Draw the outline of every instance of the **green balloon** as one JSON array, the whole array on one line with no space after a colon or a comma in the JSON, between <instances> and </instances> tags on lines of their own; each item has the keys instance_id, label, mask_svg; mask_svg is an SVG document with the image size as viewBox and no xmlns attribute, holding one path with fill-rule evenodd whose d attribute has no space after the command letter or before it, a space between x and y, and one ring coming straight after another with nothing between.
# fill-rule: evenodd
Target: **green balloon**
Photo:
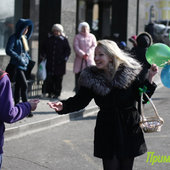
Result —
<instances>
[{"instance_id":1,"label":"green balloon","mask_svg":"<svg viewBox=\"0 0 170 170\"><path fill-rule=\"evenodd\" d=\"M152 45L147 49L146 54L146 59L148 62L149 63L152 65L153 64L155 64L160 67L164 67L164 66L169 59L170 61L170 50L169 46L166 45L161 43L156 43Z\"/></svg>"}]
</instances>

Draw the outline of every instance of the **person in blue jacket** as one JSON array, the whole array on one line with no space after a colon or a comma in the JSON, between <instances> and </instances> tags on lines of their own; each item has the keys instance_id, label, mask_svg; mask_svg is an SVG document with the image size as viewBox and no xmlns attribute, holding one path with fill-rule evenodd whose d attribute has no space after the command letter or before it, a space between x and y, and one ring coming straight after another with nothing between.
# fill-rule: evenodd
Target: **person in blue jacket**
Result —
<instances>
[{"instance_id":1,"label":"person in blue jacket","mask_svg":"<svg viewBox=\"0 0 170 170\"><path fill-rule=\"evenodd\" d=\"M30 114L30 112L35 110L39 101L38 99L33 99L27 102L25 102L19 103L14 106L12 94L11 88L11 84L9 79L7 73L3 71L0 68L0 168L1 170L2 159L3 149L4 139L4 135L5 127L4 122L7 123L13 123L22 119Z\"/></svg>"},{"instance_id":2,"label":"person in blue jacket","mask_svg":"<svg viewBox=\"0 0 170 170\"><path fill-rule=\"evenodd\" d=\"M30 38L33 31L33 24L31 20L29 19L19 19L17 23L16 22L15 33L9 37L6 48L6 54L10 56L10 64L16 68L15 84L14 97L15 104L19 103L20 99L20 94L23 102L27 102L27 92L28 86L25 73L26 73L27 67L31 58L29 55L29 50L28 41ZM29 117L32 117L33 115L34 114L30 113Z\"/></svg>"}]
</instances>

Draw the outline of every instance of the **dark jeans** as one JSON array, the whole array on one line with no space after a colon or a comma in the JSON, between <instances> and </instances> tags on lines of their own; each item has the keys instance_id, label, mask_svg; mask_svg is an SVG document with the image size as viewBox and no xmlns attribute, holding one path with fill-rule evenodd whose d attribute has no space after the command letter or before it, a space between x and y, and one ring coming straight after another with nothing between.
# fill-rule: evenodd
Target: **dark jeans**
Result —
<instances>
[{"instance_id":1,"label":"dark jeans","mask_svg":"<svg viewBox=\"0 0 170 170\"><path fill-rule=\"evenodd\" d=\"M115 156L111 159L103 159L103 166L104 170L132 170L133 168L133 166L134 158L130 158L120 159Z\"/></svg>"},{"instance_id":2,"label":"dark jeans","mask_svg":"<svg viewBox=\"0 0 170 170\"><path fill-rule=\"evenodd\" d=\"M20 95L22 99L22 102L27 102L27 97L28 99L27 94L27 92L28 86L25 74L26 73L22 70L17 69L16 78L15 87L14 94L14 98L15 104L19 103L20 99Z\"/></svg>"}]
</instances>

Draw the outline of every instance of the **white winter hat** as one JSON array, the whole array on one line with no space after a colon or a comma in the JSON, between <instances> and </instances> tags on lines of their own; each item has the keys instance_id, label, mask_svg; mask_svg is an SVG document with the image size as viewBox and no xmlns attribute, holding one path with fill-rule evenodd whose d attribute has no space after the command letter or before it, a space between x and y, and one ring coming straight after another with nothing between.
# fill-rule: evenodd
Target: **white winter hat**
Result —
<instances>
[{"instance_id":1,"label":"white winter hat","mask_svg":"<svg viewBox=\"0 0 170 170\"><path fill-rule=\"evenodd\" d=\"M82 27L86 27L90 30L89 24L86 22L81 22L78 27L78 31L81 32L82 28Z\"/></svg>"},{"instance_id":2,"label":"white winter hat","mask_svg":"<svg viewBox=\"0 0 170 170\"><path fill-rule=\"evenodd\" d=\"M64 29L62 25L60 24L54 24L52 27L52 33L55 29L56 30L62 33L64 32Z\"/></svg>"}]
</instances>

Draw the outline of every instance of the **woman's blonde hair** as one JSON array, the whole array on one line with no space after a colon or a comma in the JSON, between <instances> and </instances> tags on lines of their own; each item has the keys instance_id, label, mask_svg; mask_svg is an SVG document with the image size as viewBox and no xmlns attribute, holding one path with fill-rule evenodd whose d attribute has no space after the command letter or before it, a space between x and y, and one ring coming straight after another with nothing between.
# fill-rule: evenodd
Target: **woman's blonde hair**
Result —
<instances>
[{"instance_id":1,"label":"woman's blonde hair","mask_svg":"<svg viewBox=\"0 0 170 170\"><path fill-rule=\"evenodd\" d=\"M112 68L113 66L112 70L113 74L115 73L120 65L121 64L123 64L130 68L136 69L140 69L141 67L141 66L135 59L130 56L130 54L126 53L118 47L116 43L114 41L108 40L99 40L97 44L98 47L102 48L103 52L108 56L111 58L112 62Z\"/></svg>"}]
</instances>

